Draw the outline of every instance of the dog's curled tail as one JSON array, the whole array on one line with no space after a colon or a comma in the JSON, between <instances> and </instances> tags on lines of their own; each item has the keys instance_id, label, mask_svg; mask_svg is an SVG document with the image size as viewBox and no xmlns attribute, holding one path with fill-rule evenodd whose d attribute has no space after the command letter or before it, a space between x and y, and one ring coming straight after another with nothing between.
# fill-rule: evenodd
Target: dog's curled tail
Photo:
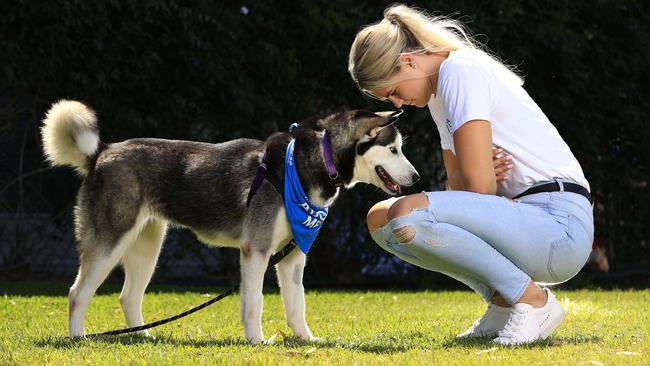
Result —
<instances>
[{"instance_id":1,"label":"dog's curled tail","mask_svg":"<svg viewBox=\"0 0 650 366\"><path fill-rule=\"evenodd\" d=\"M85 176L89 171L91 158L96 154L100 143L96 116L94 111L80 102L67 100L60 100L52 105L45 117L41 131L44 152L47 159L53 166L66 165L74 167L80 174Z\"/></svg>"}]
</instances>

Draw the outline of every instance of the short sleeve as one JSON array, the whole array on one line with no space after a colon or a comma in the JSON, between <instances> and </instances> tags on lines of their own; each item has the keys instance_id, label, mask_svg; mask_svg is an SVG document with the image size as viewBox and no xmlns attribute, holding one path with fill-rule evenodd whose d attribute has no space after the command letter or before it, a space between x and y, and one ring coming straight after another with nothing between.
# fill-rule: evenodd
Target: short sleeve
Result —
<instances>
[{"instance_id":1,"label":"short sleeve","mask_svg":"<svg viewBox=\"0 0 650 366\"><path fill-rule=\"evenodd\" d=\"M450 135L451 135L466 122L478 119L491 121L491 95L489 81L489 76L486 69L475 61L462 58L451 60L446 64L444 70L441 70L438 96L442 98L443 106L447 113L448 117L446 122Z\"/></svg>"},{"instance_id":2,"label":"short sleeve","mask_svg":"<svg viewBox=\"0 0 650 366\"><path fill-rule=\"evenodd\" d=\"M438 121L435 121L436 126L440 136L440 140L441 148L445 150L452 150L453 141L452 140L451 135L446 126L442 123Z\"/></svg>"}]
</instances>

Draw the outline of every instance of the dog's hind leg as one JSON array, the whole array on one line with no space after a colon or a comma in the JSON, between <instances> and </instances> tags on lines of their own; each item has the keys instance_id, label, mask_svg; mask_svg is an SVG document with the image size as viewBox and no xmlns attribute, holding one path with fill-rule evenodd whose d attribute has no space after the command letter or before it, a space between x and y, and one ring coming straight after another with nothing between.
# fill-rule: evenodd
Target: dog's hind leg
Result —
<instances>
[{"instance_id":1,"label":"dog's hind leg","mask_svg":"<svg viewBox=\"0 0 650 366\"><path fill-rule=\"evenodd\" d=\"M245 336L247 340L254 344L264 341L261 322L261 316L263 308L263 287L264 275L269 262L270 254L268 250L261 250L255 247L250 242L246 242L242 244L240 256L241 270L241 292L240 296L241 302L241 320L245 330Z\"/></svg>"},{"instance_id":2,"label":"dog's hind leg","mask_svg":"<svg viewBox=\"0 0 650 366\"><path fill-rule=\"evenodd\" d=\"M77 209L77 236L80 242L80 266L78 275L69 293L69 332L71 337L81 337L85 335L84 321L85 313L92 297L111 271L119 262L125 252L135 241L148 218L147 212L142 210L138 211L133 211L128 215L122 215L119 222L120 226L116 226L117 219L111 220L114 225L110 226L96 218L92 220L85 214L87 210Z\"/></svg>"},{"instance_id":3,"label":"dog's hind leg","mask_svg":"<svg viewBox=\"0 0 650 366\"><path fill-rule=\"evenodd\" d=\"M85 326L84 322L85 314L91 299L97 289L106 278L111 271L118 263L124 250L124 245L120 246L118 246L106 252L101 248L94 247L92 251L87 251L83 252L80 258L80 265L77 277L69 293L69 333L71 337L83 337L85 334ZM83 239L89 241L97 239L93 237Z\"/></svg>"},{"instance_id":4,"label":"dog's hind leg","mask_svg":"<svg viewBox=\"0 0 650 366\"><path fill-rule=\"evenodd\" d=\"M127 248L122 258L125 274L124 286L120 295L120 303L129 327L139 326L144 324L142 313L142 303L145 290L153 274L165 235L166 227L166 222L162 220L151 218L145 225L140 233L134 243ZM141 334L148 335L148 330L138 332Z\"/></svg>"},{"instance_id":5,"label":"dog's hind leg","mask_svg":"<svg viewBox=\"0 0 650 366\"><path fill-rule=\"evenodd\" d=\"M302 340L309 341L315 340L306 322L305 313L305 304L304 287L302 282L304 269L306 262L306 255L297 248L276 265L278 279L284 304L287 323L297 337Z\"/></svg>"}]
</instances>

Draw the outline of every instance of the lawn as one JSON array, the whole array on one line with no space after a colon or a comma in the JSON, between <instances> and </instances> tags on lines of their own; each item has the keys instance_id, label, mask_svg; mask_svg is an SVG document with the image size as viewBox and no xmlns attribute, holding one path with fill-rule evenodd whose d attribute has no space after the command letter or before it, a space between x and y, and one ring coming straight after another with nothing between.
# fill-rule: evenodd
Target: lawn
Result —
<instances>
[{"instance_id":1,"label":"lawn","mask_svg":"<svg viewBox=\"0 0 650 366\"><path fill-rule=\"evenodd\" d=\"M127 335L100 340L67 340L67 287L61 284L26 282L0 282L0 365L25 364L174 364L283 364L290 363L323 364L486 364L521 365L534 364L625 365L650 364L650 318L647 308L650 303L650 290L556 290L556 296L568 312L567 321L550 339L533 345L512 348L496 347L489 340L459 341L453 338L481 315L485 307L477 296L467 291L378 291L318 290L307 292L307 319L314 334L323 340L314 344L303 344L293 338L284 320L280 294L274 289L266 289L263 325L266 337L275 336L275 345L250 346L243 339L243 330L239 322L239 299L234 295L193 315L152 330L155 339ZM145 321L150 321L174 314L206 300L217 292L214 288L152 286L145 297L144 310ZM95 297L87 314L86 331L94 332L123 327L125 323L118 301L119 287L109 284L103 286Z\"/></svg>"}]
</instances>

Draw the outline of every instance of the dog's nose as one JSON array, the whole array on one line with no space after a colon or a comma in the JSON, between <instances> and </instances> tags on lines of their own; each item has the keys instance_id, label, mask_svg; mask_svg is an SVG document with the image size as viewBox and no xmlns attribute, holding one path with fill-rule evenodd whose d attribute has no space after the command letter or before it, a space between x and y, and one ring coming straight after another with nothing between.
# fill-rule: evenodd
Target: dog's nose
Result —
<instances>
[{"instance_id":1,"label":"dog's nose","mask_svg":"<svg viewBox=\"0 0 650 366\"><path fill-rule=\"evenodd\" d=\"M420 180L420 177L418 173L417 172L413 172L411 176L412 184L414 184Z\"/></svg>"}]
</instances>

